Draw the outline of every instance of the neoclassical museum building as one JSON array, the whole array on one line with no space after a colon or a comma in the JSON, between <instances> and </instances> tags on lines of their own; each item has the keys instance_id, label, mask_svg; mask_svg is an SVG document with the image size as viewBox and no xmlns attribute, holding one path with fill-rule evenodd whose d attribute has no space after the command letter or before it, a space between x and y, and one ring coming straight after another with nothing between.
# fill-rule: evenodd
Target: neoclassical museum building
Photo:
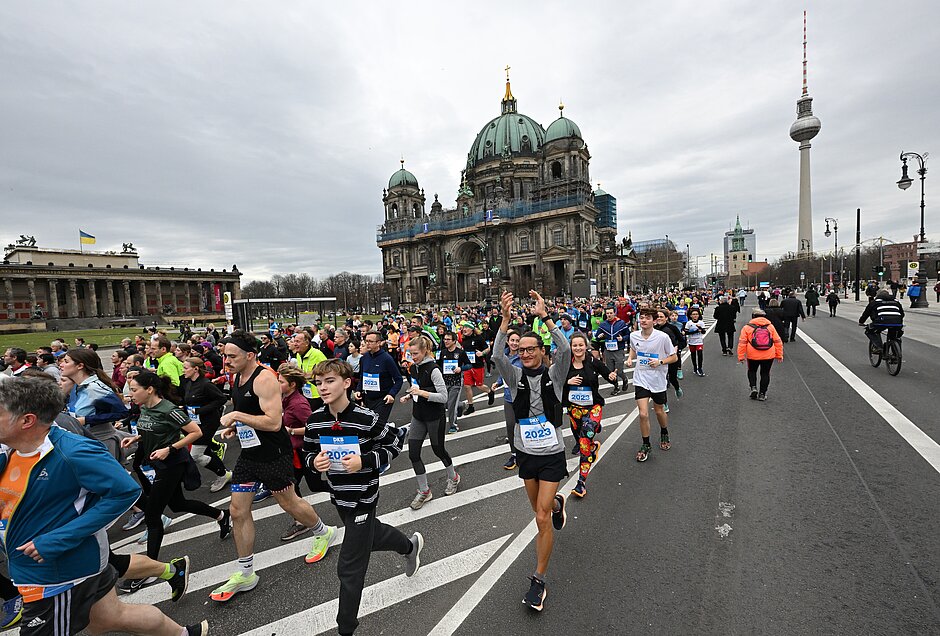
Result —
<instances>
[{"instance_id":1,"label":"neoclassical museum building","mask_svg":"<svg viewBox=\"0 0 940 636\"><path fill-rule=\"evenodd\" d=\"M417 178L403 166L392 175L383 193L384 221L377 229L377 243L383 253L383 271L392 305L476 301L497 297L501 287L520 295L533 288L549 295L615 294L633 286L635 259L628 240L617 240L616 198L590 184L590 153L578 125L563 114L564 105L559 105L559 116L547 128L518 111L517 101L512 93L508 76L499 115L485 124L472 143L453 207L445 208L436 195L429 208Z\"/></svg>"},{"instance_id":2,"label":"neoclassical museum building","mask_svg":"<svg viewBox=\"0 0 940 636\"><path fill-rule=\"evenodd\" d=\"M125 244L122 252L54 249L38 247L34 237L24 237L5 248L3 261L0 265L0 330L14 330L103 326L120 322L126 324L148 324L158 315L165 320L224 320L223 294L230 291L235 299L240 296L240 273L234 265L230 271L184 267L144 266L133 244Z\"/></svg>"}]
</instances>

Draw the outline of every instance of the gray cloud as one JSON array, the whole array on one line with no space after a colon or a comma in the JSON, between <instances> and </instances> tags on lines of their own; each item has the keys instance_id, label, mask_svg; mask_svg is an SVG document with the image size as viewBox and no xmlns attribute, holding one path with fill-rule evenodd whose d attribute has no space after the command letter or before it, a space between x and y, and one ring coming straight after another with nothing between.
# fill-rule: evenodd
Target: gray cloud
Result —
<instances>
[{"instance_id":1,"label":"gray cloud","mask_svg":"<svg viewBox=\"0 0 940 636\"><path fill-rule=\"evenodd\" d=\"M321 276L343 270L378 274L381 264L373 229L382 221L381 192L402 153L428 195L452 206L462 165L476 132L499 111L503 65L510 64L519 109L547 126L556 117L559 98L579 125L592 152L591 177L618 198L619 230L640 240L667 235L696 255L721 252L721 236L737 214L757 230L759 257L773 259L796 246L798 146L787 137L801 83L801 6L791 3L673 2L645 7L613 2L449 5L445 3L351 4L325 12L318 4L223 2L159 4L22 2L0 4L0 121L4 122L0 169L0 241L8 242L21 233L36 234L42 245L74 247L78 227L97 235L102 249L133 239L146 261L224 267L237 263L249 280L291 270ZM855 207L863 208L863 236L909 240L919 225L917 194L896 189L899 151L937 149L938 48L928 26L940 16L940 4L921 1L905 4L902 12L871 2L814 4L809 15L809 83L823 131L813 142L814 228L817 249L831 249L822 233L824 216L840 217L845 245L852 239ZM928 178L928 234L934 229L930 194L940 189Z\"/></svg>"}]
</instances>

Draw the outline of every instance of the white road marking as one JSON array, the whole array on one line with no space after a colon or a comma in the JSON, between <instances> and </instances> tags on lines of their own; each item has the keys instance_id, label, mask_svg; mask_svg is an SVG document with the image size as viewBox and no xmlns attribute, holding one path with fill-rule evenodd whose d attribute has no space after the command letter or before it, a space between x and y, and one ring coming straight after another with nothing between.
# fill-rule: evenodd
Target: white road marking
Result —
<instances>
[{"instance_id":1,"label":"white road marking","mask_svg":"<svg viewBox=\"0 0 940 636\"><path fill-rule=\"evenodd\" d=\"M731 517L733 512L735 508L735 505L727 502L719 502L718 507L720 513L723 517L727 518Z\"/></svg>"},{"instance_id":2,"label":"white road marking","mask_svg":"<svg viewBox=\"0 0 940 636\"><path fill-rule=\"evenodd\" d=\"M364 589L358 616L361 618L442 586L474 573L484 566L512 535L510 534L423 566L413 578L406 577L402 574L370 586ZM338 606L338 598L244 633L243 636L267 636L301 634L319 634L335 629Z\"/></svg>"},{"instance_id":3,"label":"white road marking","mask_svg":"<svg viewBox=\"0 0 940 636\"><path fill-rule=\"evenodd\" d=\"M803 331L800 331L800 336L856 393L866 401L879 416L883 419L920 455L938 472L940 472L940 445L918 427L876 391L857 376L825 349Z\"/></svg>"},{"instance_id":4,"label":"white road marking","mask_svg":"<svg viewBox=\"0 0 940 636\"><path fill-rule=\"evenodd\" d=\"M719 535L721 539L727 538L732 530L732 528L729 524L725 523L715 528Z\"/></svg>"}]
</instances>

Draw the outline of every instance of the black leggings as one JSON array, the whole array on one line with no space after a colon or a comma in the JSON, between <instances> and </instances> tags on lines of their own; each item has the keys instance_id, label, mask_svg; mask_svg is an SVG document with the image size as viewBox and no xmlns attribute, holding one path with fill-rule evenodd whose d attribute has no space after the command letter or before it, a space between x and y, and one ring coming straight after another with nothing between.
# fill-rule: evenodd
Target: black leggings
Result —
<instances>
[{"instance_id":1,"label":"black leggings","mask_svg":"<svg viewBox=\"0 0 940 636\"><path fill-rule=\"evenodd\" d=\"M203 454L209 458L209 462L206 466L207 469L219 476L225 475L226 469L223 463L218 457L215 451L223 444L213 437L220 427L220 421L216 419L212 421L206 421L200 418L199 426L202 432L203 436L192 445L197 446L204 446L205 450Z\"/></svg>"},{"instance_id":2,"label":"black leggings","mask_svg":"<svg viewBox=\"0 0 940 636\"><path fill-rule=\"evenodd\" d=\"M678 363L672 363L668 365L667 379L670 385L672 385L675 389L679 389L678 370L679 372L680 366Z\"/></svg>"},{"instance_id":3,"label":"black leggings","mask_svg":"<svg viewBox=\"0 0 940 636\"><path fill-rule=\"evenodd\" d=\"M693 370L698 371L703 371L703 349L690 349L690 356L693 366Z\"/></svg>"},{"instance_id":4,"label":"black leggings","mask_svg":"<svg viewBox=\"0 0 940 636\"><path fill-rule=\"evenodd\" d=\"M189 500L184 497L182 489L182 481L186 468L185 461L156 471L156 476L152 485L144 474L140 482L144 491L137 503L145 511L145 518L148 531L147 556L154 560L158 559L164 533L162 518L163 513L168 506L174 512L185 512L218 520L222 511L201 501Z\"/></svg>"},{"instance_id":5,"label":"black leggings","mask_svg":"<svg viewBox=\"0 0 940 636\"><path fill-rule=\"evenodd\" d=\"M759 393L766 394L770 381L771 368L774 360L774 358L762 360L747 360L747 375L750 387L757 387L757 378L758 368L760 371L760 380Z\"/></svg>"},{"instance_id":6,"label":"black leggings","mask_svg":"<svg viewBox=\"0 0 940 636\"><path fill-rule=\"evenodd\" d=\"M809 316L816 316L817 305L813 304L807 304L806 307L806 315Z\"/></svg>"},{"instance_id":7,"label":"black leggings","mask_svg":"<svg viewBox=\"0 0 940 636\"><path fill-rule=\"evenodd\" d=\"M411 428L409 433L408 446L409 458L413 466L416 475L422 475L426 473L426 469L421 457L421 448L426 434L430 441L433 452L442 462L445 467L452 465L452 460L444 446L446 421L443 415L438 421L427 421L412 419Z\"/></svg>"}]
</instances>

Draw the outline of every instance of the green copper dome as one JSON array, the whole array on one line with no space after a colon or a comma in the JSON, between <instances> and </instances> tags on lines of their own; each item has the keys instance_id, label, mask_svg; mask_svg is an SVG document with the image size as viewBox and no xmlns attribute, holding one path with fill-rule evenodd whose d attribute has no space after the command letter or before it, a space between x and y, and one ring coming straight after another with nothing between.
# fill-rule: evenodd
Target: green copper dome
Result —
<instances>
[{"instance_id":1,"label":"green copper dome","mask_svg":"<svg viewBox=\"0 0 940 636\"><path fill-rule=\"evenodd\" d=\"M487 123L476 137L470 150L469 161L474 164L487 159L497 158L508 151L509 155L524 154L534 154L541 146L544 140L545 132L541 125L526 115L516 112L506 112Z\"/></svg>"},{"instance_id":2,"label":"green copper dome","mask_svg":"<svg viewBox=\"0 0 940 636\"><path fill-rule=\"evenodd\" d=\"M410 172L402 167L392 175L389 181L389 189L400 186L411 186L418 189L418 182L415 176Z\"/></svg>"},{"instance_id":3,"label":"green copper dome","mask_svg":"<svg viewBox=\"0 0 940 636\"><path fill-rule=\"evenodd\" d=\"M551 141L568 138L573 138L583 139L579 127L570 119L561 116L550 124L545 134L544 140L546 143Z\"/></svg>"}]
</instances>

